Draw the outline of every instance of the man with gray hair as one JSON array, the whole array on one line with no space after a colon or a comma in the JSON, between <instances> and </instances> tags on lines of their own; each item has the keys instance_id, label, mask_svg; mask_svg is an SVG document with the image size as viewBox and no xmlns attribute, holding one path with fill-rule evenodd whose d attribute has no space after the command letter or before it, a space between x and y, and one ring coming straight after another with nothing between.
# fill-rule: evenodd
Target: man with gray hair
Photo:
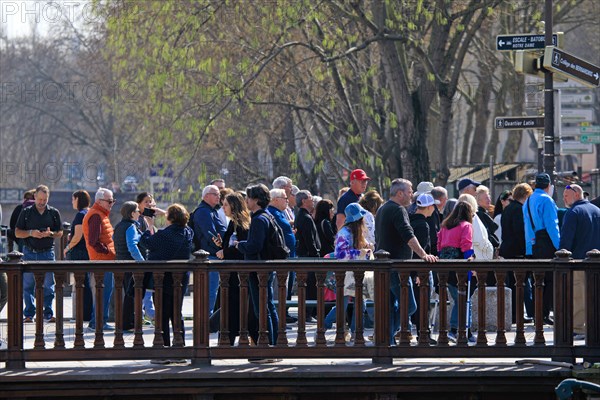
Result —
<instances>
[{"instance_id":1,"label":"man with gray hair","mask_svg":"<svg viewBox=\"0 0 600 400\"><path fill-rule=\"evenodd\" d=\"M291 199L296 195L292 193L293 185L293 181L289 178L285 176L281 176L276 178L273 182L272 187L274 189L283 189L290 203L286 207L285 211L282 211L289 223L293 226L294 220L294 213L292 207L290 207ZM295 204L295 201L292 202Z\"/></svg>"},{"instance_id":2,"label":"man with gray hair","mask_svg":"<svg viewBox=\"0 0 600 400\"><path fill-rule=\"evenodd\" d=\"M311 193L307 190L300 190L296 196L296 201L299 208L295 219L296 235L296 248L298 257L310 257L312 258L320 256L321 245L315 222L311 214L315 206ZM307 274L306 298L312 300L316 300L317 295L316 282L316 277L313 271ZM307 322L313 322L316 315L316 308L312 307L307 307L306 318Z\"/></svg>"},{"instance_id":3,"label":"man with gray hair","mask_svg":"<svg viewBox=\"0 0 600 400\"><path fill-rule=\"evenodd\" d=\"M434 200L436 200L440 203L436 203L436 207L438 214L442 213L446 203L448 199L448 193L446 189L444 187L440 186L435 186L431 191L431 195L433 196Z\"/></svg>"},{"instance_id":4,"label":"man with gray hair","mask_svg":"<svg viewBox=\"0 0 600 400\"><path fill-rule=\"evenodd\" d=\"M114 231L110 221L109 215L113 206L116 201L111 190L104 188L99 188L95 195L95 202L84 218L82 225L86 246L90 260L100 260L111 261L116 259L116 253L113 238ZM95 324L98 318L95 314L97 300L95 290L92 290L93 305L88 330L114 330L114 328L107 323L110 299L114 288L113 272L105 272L103 281L104 282L103 303L103 318L100 325ZM96 283L95 279L95 275L92 271L89 275L90 287L94 288Z\"/></svg>"},{"instance_id":5,"label":"man with gray hair","mask_svg":"<svg viewBox=\"0 0 600 400\"><path fill-rule=\"evenodd\" d=\"M428 262L436 262L438 257L426 253L420 245L410 224L408 213L406 209L411 203L413 194L412 183L406 179L398 178L393 180L390 189L390 198L377 212L375 224L376 250L384 250L390 253L390 259L396 259L407 260L412 258L413 252L422 259ZM399 311L400 301L400 281L397 273L391 273L390 278L390 343L395 344L394 335L400 327ZM412 290L409 290L409 301L408 310L409 318L416 310L416 302ZM413 282L409 280L409 286Z\"/></svg>"},{"instance_id":6,"label":"man with gray hair","mask_svg":"<svg viewBox=\"0 0 600 400\"><path fill-rule=\"evenodd\" d=\"M287 222L290 227L291 232L287 233L286 231L285 224L281 224L282 228L286 237L286 243L290 250L289 258L296 258L296 239L293 230L295 221L295 217L293 208L296 204L295 197L299 190L293 185L293 181L288 177L284 176L280 176L273 180L271 197L274 202L281 202L281 194L274 194L272 190L283 190L285 198L287 199L285 205L279 204L280 208L285 206L280 212ZM289 271L287 283L287 300L291 300L293 292L293 287L296 276L296 271ZM298 320L294 317L290 316L286 310L286 323L293 323Z\"/></svg>"},{"instance_id":7,"label":"man with gray hair","mask_svg":"<svg viewBox=\"0 0 600 400\"><path fill-rule=\"evenodd\" d=\"M219 242L224 236L227 229L218 215L218 207L220 203L220 192L218 187L214 185L207 185L202 192L202 200L193 213L194 243L201 249L209 253L209 259L218 259L216 254L221 248L215 242ZM219 282L219 276L218 272L209 272L209 315L212 315L213 310L216 300Z\"/></svg>"}]
</instances>

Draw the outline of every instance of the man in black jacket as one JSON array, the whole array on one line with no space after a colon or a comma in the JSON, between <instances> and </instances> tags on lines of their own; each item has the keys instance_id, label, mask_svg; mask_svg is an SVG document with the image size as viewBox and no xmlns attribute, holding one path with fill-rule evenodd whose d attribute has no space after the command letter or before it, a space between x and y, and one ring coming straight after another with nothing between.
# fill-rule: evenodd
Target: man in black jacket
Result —
<instances>
[{"instance_id":1,"label":"man in black jacket","mask_svg":"<svg viewBox=\"0 0 600 400\"><path fill-rule=\"evenodd\" d=\"M307 190L300 190L296 196L296 199L299 209L295 219L296 235L297 242L296 247L296 253L298 257L319 257L321 246L315 223L311 215L314 208L314 202L311 193Z\"/></svg>"},{"instance_id":2,"label":"man in black jacket","mask_svg":"<svg viewBox=\"0 0 600 400\"><path fill-rule=\"evenodd\" d=\"M413 193L411 181L397 177L392 183L390 190L390 198L377 212L375 224L376 250L384 250L390 253L390 259L411 259L413 251L420 258L428 262L437 262L437 257L426 253L420 245L414 234L406 209L411 203ZM400 281L397 273L390 273L390 344L395 344L394 334L400 327L399 313L400 295ZM417 307L413 296L409 296L408 315L414 314Z\"/></svg>"},{"instance_id":3,"label":"man in black jacket","mask_svg":"<svg viewBox=\"0 0 600 400\"><path fill-rule=\"evenodd\" d=\"M300 190L296 196L296 201L299 208L295 218L296 236L296 253L298 257L319 257L320 253L321 245L316 226L311 214L314 208L314 203L311 193L307 190ZM316 300L317 296L316 279L314 272L310 272L307 276L306 287L306 300ZM306 322L315 322L316 311L316 307L306 307Z\"/></svg>"}]
</instances>

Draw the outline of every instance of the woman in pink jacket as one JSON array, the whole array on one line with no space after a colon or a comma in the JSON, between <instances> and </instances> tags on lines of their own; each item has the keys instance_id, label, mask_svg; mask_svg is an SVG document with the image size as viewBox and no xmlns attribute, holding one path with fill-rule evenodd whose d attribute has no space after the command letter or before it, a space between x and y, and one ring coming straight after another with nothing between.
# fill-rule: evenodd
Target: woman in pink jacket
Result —
<instances>
[{"instance_id":1,"label":"woman in pink jacket","mask_svg":"<svg viewBox=\"0 0 600 400\"><path fill-rule=\"evenodd\" d=\"M473 243L473 228L472 223L475 212L469 203L464 202L459 202L448 217L442 222L442 226L438 236L438 250L440 259L469 259L474 256ZM448 290L454 302L450 319L450 330L448 337L450 341L455 342L457 338L458 316L458 290L457 286L458 280L455 272L451 271L448 278ZM475 341L469 330L469 342Z\"/></svg>"}]
</instances>

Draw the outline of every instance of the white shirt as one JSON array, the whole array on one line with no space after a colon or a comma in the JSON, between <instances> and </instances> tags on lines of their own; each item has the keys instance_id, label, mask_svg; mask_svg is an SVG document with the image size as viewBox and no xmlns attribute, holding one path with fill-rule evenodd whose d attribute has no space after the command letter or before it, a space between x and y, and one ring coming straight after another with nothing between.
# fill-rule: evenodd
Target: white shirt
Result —
<instances>
[{"instance_id":1,"label":"white shirt","mask_svg":"<svg viewBox=\"0 0 600 400\"><path fill-rule=\"evenodd\" d=\"M491 243L488 238L487 230L477 215L475 214L473 218L473 248L476 258L480 260L489 260L493 259L494 253L494 249Z\"/></svg>"}]
</instances>

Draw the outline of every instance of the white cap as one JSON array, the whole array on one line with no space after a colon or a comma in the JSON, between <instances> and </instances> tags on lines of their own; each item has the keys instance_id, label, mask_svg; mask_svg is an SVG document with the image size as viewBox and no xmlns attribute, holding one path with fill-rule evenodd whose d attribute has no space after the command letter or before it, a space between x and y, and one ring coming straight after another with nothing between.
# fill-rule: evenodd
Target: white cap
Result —
<instances>
[{"instance_id":1,"label":"white cap","mask_svg":"<svg viewBox=\"0 0 600 400\"><path fill-rule=\"evenodd\" d=\"M417 198L416 203L418 207L426 207L431 206L435 204L439 204L439 201L434 199L430 194L424 193L420 194Z\"/></svg>"}]
</instances>

